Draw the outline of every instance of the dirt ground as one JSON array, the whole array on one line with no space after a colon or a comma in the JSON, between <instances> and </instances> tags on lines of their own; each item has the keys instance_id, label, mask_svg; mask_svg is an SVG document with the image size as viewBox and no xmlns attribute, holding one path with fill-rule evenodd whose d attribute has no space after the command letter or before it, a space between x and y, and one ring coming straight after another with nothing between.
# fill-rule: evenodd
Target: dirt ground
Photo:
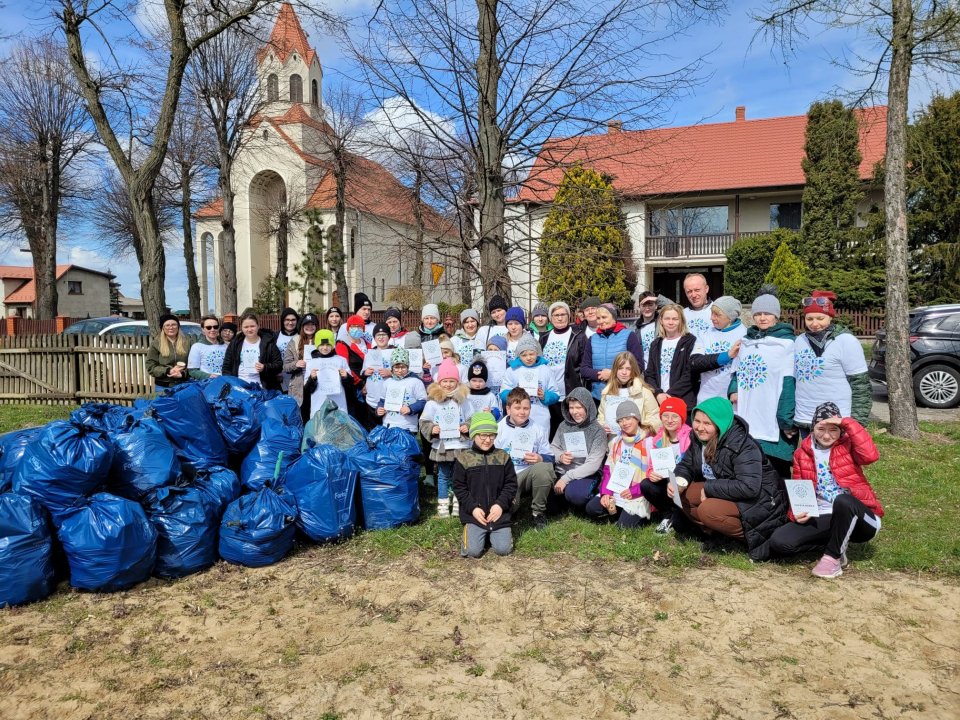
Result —
<instances>
[{"instance_id":1,"label":"dirt ground","mask_svg":"<svg viewBox=\"0 0 960 720\"><path fill-rule=\"evenodd\" d=\"M248 570L221 563L205 573L177 582L152 581L124 594L97 595L62 592L42 604L0 611L0 716L3 720L115 718L656 718L959 718L960 593L954 580L849 572L837 581L815 581L802 567L741 570L712 566L686 571L617 562L598 564L562 557L543 560L486 557L477 562L409 556L397 562L369 561L346 548L310 548L272 568Z\"/></svg>"}]
</instances>

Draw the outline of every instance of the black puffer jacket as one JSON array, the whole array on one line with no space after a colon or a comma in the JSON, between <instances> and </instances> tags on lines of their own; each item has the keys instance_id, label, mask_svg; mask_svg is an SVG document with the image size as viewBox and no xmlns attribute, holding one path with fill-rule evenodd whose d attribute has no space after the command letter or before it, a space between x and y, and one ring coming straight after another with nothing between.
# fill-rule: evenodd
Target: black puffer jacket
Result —
<instances>
[{"instance_id":1,"label":"black puffer jacket","mask_svg":"<svg viewBox=\"0 0 960 720\"><path fill-rule=\"evenodd\" d=\"M750 557L755 560L765 560L768 556L767 542L771 534L786 521L787 502L784 487L776 471L761 451L756 441L750 437L747 422L735 415L733 424L720 440L715 461L709 465L716 476L716 480L707 480L702 473L703 445L695 434L691 434L691 445L675 471L676 477L683 477L692 482L704 482L707 496L731 501L737 504Z\"/></svg>"},{"instance_id":2,"label":"black puffer jacket","mask_svg":"<svg viewBox=\"0 0 960 720\"><path fill-rule=\"evenodd\" d=\"M644 374L645 380L654 390L656 394L665 393L673 397L678 397L684 400L688 409L688 424L692 424L692 409L696 404L696 400L699 389L699 375L694 372L691 363L693 349L696 343L696 337L690 333L680 338L675 351L671 365L670 388L662 388L661 368L660 361L663 338L657 337L651 343L648 361Z\"/></svg>"},{"instance_id":3,"label":"black puffer jacket","mask_svg":"<svg viewBox=\"0 0 960 720\"><path fill-rule=\"evenodd\" d=\"M281 390L281 385L279 375L282 371L283 365L282 358L275 342L275 333L269 329L261 328L259 332L259 362L264 365L264 369L259 373L262 387L266 389ZM222 374L229 376L238 376L241 351L245 338L243 334L239 332L231 341L226 350L223 365Z\"/></svg>"}]
</instances>

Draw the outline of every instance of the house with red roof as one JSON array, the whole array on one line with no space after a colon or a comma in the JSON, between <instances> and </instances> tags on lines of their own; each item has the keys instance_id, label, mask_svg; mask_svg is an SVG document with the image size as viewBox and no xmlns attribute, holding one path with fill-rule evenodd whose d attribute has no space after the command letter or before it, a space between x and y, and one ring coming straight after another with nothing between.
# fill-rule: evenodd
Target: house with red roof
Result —
<instances>
[{"instance_id":1,"label":"house with red roof","mask_svg":"<svg viewBox=\"0 0 960 720\"><path fill-rule=\"evenodd\" d=\"M610 176L621 197L639 279L636 293L648 289L682 301L682 280L688 272L701 272L706 276L714 297L721 295L725 251L740 237L764 233L776 228L799 229L803 211L801 201L805 180L801 165L807 120L806 115L747 120L745 107L736 108L735 121L643 131L628 131L618 122L610 122L606 133L547 141L510 206L508 246L521 256L514 272L514 298L524 304L525 294L535 298L540 269L535 250L547 214L566 167L579 163ZM862 222L872 207L882 205L882 189L873 182L874 168L885 156L886 106L859 109L861 163L859 170L867 192L858 210Z\"/></svg>"},{"instance_id":2,"label":"house with red roof","mask_svg":"<svg viewBox=\"0 0 960 720\"><path fill-rule=\"evenodd\" d=\"M288 279L299 280L295 269L306 253L308 224L303 214L308 210L318 211L324 230L335 225L336 181L326 138L333 131L324 118L321 64L291 4L283 3L267 43L258 53L260 94L266 100L245 131L233 175L235 237L239 309L250 306L267 279L277 275L278 248L286 244ZM345 195L347 209L344 236L347 281L352 292L365 292L377 307L386 307L385 298L394 286L412 284L415 267L423 268L422 286L433 289L428 295L434 302L452 298L459 283L457 273L443 259L454 253L443 249L455 241L452 224L422 202L387 169L371 159L350 154ZM220 267L223 202L219 198L196 212L197 258L207 258L212 247L213 268ZM217 310L223 307L219 273L200 262L201 303L206 304L208 282L214 283ZM352 298L337 298L330 278L321 297L312 297L307 306L352 305ZM423 244L416 240L421 224L427 240ZM432 265L440 266L439 281L435 280Z\"/></svg>"},{"instance_id":3,"label":"house with red roof","mask_svg":"<svg viewBox=\"0 0 960 720\"><path fill-rule=\"evenodd\" d=\"M56 268L58 299L58 314L74 318L110 316L110 283L116 277L112 274L71 264L59 264ZM33 266L0 266L0 290L3 296L3 317L36 318L37 288Z\"/></svg>"}]
</instances>

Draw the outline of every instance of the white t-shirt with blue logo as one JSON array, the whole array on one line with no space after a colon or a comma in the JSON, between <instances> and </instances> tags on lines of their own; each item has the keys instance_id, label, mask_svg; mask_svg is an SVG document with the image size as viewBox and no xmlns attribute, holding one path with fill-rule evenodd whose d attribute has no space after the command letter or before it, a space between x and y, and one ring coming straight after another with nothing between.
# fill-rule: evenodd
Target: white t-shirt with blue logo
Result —
<instances>
[{"instance_id":1,"label":"white t-shirt with blue logo","mask_svg":"<svg viewBox=\"0 0 960 720\"><path fill-rule=\"evenodd\" d=\"M847 376L868 372L863 350L858 340L851 334L845 332L834 337L828 342L821 356L817 357L805 333L800 335L794 341L794 363L796 383L796 404L795 417L799 423L810 424L817 406L825 402L834 402L838 407L842 417L850 416L852 408L852 392Z\"/></svg>"}]
</instances>

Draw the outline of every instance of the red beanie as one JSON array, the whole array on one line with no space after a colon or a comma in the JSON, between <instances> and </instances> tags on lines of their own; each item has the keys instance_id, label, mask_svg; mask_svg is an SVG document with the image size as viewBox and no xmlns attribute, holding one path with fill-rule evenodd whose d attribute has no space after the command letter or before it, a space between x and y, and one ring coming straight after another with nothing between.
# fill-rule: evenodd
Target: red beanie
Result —
<instances>
[{"instance_id":1,"label":"red beanie","mask_svg":"<svg viewBox=\"0 0 960 720\"><path fill-rule=\"evenodd\" d=\"M365 327L365 322L361 316L357 315L352 315L348 317L346 323L347 327L356 326L363 328Z\"/></svg>"},{"instance_id":2,"label":"red beanie","mask_svg":"<svg viewBox=\"0 0 960 720\"><path fill-rule=\"evenodd\" d=\"M681 417L681 422L686 422L687 416L687 407L684 401L678 397L668 397L660 406L659 413L662 418L663 413L670 412L674 413Z\"/></svg>"},{"instance_id":3,"label":"red beanie","mask_svg":"<svg viewBox=\"0 0 960 720\"><path fill-rule=\"evenodd\" d=\"M809 298L804 298L803 303L803 314L818 313L825 314L831 317L836 317L836 312L833 303L837 298L833 291L814 290Z\"/></svg>"}]
</instances>

